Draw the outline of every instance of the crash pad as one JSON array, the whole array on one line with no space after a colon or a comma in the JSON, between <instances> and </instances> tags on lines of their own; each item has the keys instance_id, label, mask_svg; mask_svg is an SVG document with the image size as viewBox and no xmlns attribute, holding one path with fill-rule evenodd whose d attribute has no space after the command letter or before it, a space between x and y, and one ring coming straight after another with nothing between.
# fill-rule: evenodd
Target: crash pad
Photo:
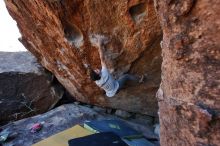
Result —
<instances>
[{"instance_id":1,"label":"crash pad","mask_svg":"<svg viewBox=\"0 0 220 146\"><path fill-rule=\"evenodd\" d=\"M114 133L112 132L101 132L103 133L98 133L91 135L79 138L76 138L69 141L69 146L129 146L123 141L122 141L120 137Z\"/></svg>"},{"instance_id":2,"label":"crash pad","mask_svg":"<svg viewBox=\"0 0 220 146\"><path fill-rule=\"evenodd\" d=\"M121 139L130 146L153 146L155 145L146 139L144 138L138 138L136 139L128 139L130 140L126 139Z\"/></svg>"},{"instance_id":3,"label":"crash pad","mask_svg":"<svg viewBox=\"0 0 220 146\"><path fill-rule=\"evenodd\" d=\"M56 134L33 145L31 146L68 146L68 141L71 139L77 138L93 134L93 133L85 129L79 125L77 125L73 127Z\"/></svg>"},{"instance_id":4,"label":"crash pad","mask_svg":"<svg viewBox=\"0 0 220 146\"><path fill-rule=\"evenodd\" d=\"M130 127L129 125L124 122L120 120L110 119L112 120L97 120L86 122L84 123L84 127L92 132L96 133L103 132L112 132L116 134L122 138L139 138L144 136L139 132L138 132Z\"/></svg>"}]
</instances>

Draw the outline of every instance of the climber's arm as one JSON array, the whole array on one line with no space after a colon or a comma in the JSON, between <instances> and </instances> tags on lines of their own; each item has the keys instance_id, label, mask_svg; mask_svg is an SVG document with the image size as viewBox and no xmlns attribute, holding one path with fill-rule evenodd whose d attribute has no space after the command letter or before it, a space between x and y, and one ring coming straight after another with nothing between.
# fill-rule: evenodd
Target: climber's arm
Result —
<instances>
[{"instance_id":1,"label":"climber's arm","mask_svg":"<svg viewBox=\"0 0 220 146\"><path fill-rule=\"evenodd\" d=\"M106 67L106 63L105 62L103 50L104 48L103 44L100 43L98 49L100 57L102 67Z\"/></svg>"}]
</instances>

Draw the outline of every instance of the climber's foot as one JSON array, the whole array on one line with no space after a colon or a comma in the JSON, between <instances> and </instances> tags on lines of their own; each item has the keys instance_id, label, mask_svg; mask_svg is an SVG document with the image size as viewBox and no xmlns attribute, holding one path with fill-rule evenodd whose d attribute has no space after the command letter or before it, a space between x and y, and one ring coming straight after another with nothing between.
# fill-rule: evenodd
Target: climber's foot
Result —
<instances>
[{"instance_id":1,"label":"climber's foot","mask_svg":"<svg viewBox=\"0 0 220 146\"><path fill-rule=\"evenodd\" d=\"M141 75L138 82L141 83L145 82L144 81L144 75Z\"/></svg>"},{"instance_id":2,"label":"climber's foot","mask_svg":"<svg viewBox=\"0 0 220 146\"><path fill-rule=\"evenodd\" d=\"M145 75L141 75L139 79L139 83L143 83L147 76L147 74L143 74Z\"/></svg>"}]
</instances>

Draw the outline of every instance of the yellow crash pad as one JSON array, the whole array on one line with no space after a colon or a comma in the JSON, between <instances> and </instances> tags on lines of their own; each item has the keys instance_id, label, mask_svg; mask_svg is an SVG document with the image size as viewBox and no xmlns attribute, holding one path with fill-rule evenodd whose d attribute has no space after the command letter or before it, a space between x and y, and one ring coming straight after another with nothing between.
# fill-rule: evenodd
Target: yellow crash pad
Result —
<instances>
[{"instance_id":1,"label":"yellow crash pad","mask_svg":"<svg viewBox=\"0 0 220 146\"><path fill-rule=\"evenodd\" d=\"M93 133L89 131L78 125L77 125L73 127L63 131L59 133L49 137L49 138L43 140L31 146L68 146L68 140L76 138L82 137L93 134Z\"/></svg>"}]
</instances>

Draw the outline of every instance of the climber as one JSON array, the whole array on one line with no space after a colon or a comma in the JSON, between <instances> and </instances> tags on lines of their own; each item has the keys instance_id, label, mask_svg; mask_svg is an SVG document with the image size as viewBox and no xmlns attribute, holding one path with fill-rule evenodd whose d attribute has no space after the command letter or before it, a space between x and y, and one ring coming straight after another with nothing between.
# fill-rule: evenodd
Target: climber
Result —
<instances>
[{"instance_id":1,"label":"climber","mask_svg":"<svg viewBox=\"0 0 220 146\"><path fill-rule=\"evenodd\" d=\"M140 79L140 80L136 77L132 76L134 75L126 74L122 75L118 80L115 80L112 76L107 68L104 58L103 49L105 49L106 40L108 40L105 37L96 35L94 39L94 37L91 39L92 44L99 48L98 49L98 50L100 57L102 69L96 69L94 70L90 68L90 78L101 88L105 90L106 94L108 97L112 97L122 89L127 81L130 80L130 81L141 82L143 81L143 75Z\"/></svg>"}]
</instances>

